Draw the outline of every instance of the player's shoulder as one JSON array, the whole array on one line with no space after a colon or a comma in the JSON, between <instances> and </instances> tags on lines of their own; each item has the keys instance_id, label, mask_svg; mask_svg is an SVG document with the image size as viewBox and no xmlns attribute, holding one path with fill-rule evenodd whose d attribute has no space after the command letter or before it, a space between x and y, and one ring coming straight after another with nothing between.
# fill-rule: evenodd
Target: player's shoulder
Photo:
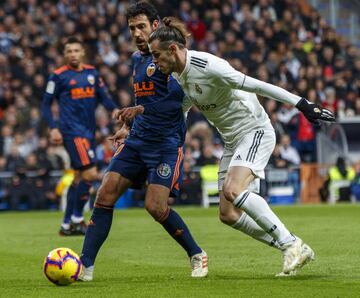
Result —
<instances>
[{"instance_id":1,"label":"player's shoulder","mask_svg":"<svg viewBox=\"0 0 360 298\"><path fill-rule=\"evenodd\" d=\"M54 74L59 76L59 75L64 73L69 70L69 67L66 65L64 65L54 70L53 73Z\"/></svg>"},{"instance_id":2,"label":"player's shoulder","mask_svg":"<svg viewBox=\"0 0 360 298\"><path fill-rule=\"evenodd\" d=\"M196 67L205 69L208 65L209 61L209 57L206 54L208 53L196 51L190 50L188 52L189 56L189 60L191 65Z\"/></svg>"},{"instance_id":3,"label":"player's shoulder","mask_svg":"<svg viewBox=\"0 0 360 298\"><path fill-rule=\"evenodd\" d=\"M220 70L218 69L223 67L223 63L227 63L227 61L210 53L197 51L189 51L190 57L190 64L198 70L204 73L207 73L215 71L215 72L219 71Z\"/></svg>"},{"instance_id":4,"label":"player's shoulder","mask_svg":"<svg viewBox=\"0 0 360 298\"><path fill-rule=\"evenodd\" d=\"M95 66L88 64L83 64L83 69L90 70L95 70Z\"/></svg>"},{"instance_id":5,"label":"player's shoulder","mask_svg":"<svg viewBox=\"0 0 360 298\"><path fill-rule=\"evenodd\" d=\"M138 50L136 51L131 55L133 56L131 56L134 61L137 60L141 59L142 57L141 52Z\"/></svg>"},{"instance_id":6,"label":"player's shoulder","mask_svg":"<svg viewBox=\"0 0 360 298\"><path fill-rule=\"evenodd\" d=\"M212 54L205 52L189 50L189 60L191 65L194 66L199 69L208 69L214 67L216 67L216 63L218 63L222 59Z\"/></svg>"},{"instance_id":7,"label":"player's shoulder","mask_svg":"<svg viewBox=\"0 0 360 298\"><path fill-rule=\"evenodd\" d=\"M207 52L203 52L199 51L189 50L190 62L201 62L206 65L214 61L217 61L222 59L212 54Z\"/></svg>"}]
</instances>

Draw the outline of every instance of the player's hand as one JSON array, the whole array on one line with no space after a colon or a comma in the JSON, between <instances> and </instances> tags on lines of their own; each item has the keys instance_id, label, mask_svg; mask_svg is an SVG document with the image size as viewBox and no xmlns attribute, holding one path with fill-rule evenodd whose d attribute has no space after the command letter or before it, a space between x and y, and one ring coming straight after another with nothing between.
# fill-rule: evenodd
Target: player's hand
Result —
<instances>
[{"instance_id":1,"label":"player's hand","mask_svg":"<svg viewBox=\"0 0 360 298\"><path fill-rule=\"evenodd\" d=\"M302 98L296 105L296 106L304 115L309 121L315 124L319 124L320 121L333 122L337 121L336 120L333 114L329 110L322 108L318 105L310 102L304 98Z\"/></svg>"},{"instance_id":2,"label":"player's hand","mask_svg":"<svg viewBox=\"0 0 360 298\"><path fill-rule=\"evenodd\" d=\"M112 119L113 119L117 120L119 116L120 109L116 108L112 111Z\"/></svg>"},{"instance_id":3,"label":"player's hand","mask_svg":"<svg viewBox=\"0 0 360 298\"><path fill-rule=\"evenodd\" d=\"M59 129L58 128L54 128L50 130L50 143L54 145L61 145L63 142L63 138L61 133Z\"/></svg>"},{"instance_id":4,"label":"player's hand","mask_svg":"<svg viewBox=\"0 0 360 298\"><path fill-rule=\"evenodd\" d=\"M109 140L113 142L114 147L118 148L117 147L121 144L124 143L124 142L127 137L129 133L129 129L126 125L122 125L124 126L119 130L112 136L108 138Z\"/></svg>"},{"instance_id":5,"label":"player's hand","mask_svg":"<svg viewBox=\"0 0 360 298\"><path fill-rule=\"evenodd\" d=\"M137 115L142 114L143 114L144 110L144 107L141 105L137 105L137 106L125 108L121 109L118 114L118 120L122 120L123 122L127 123L134 119Z\"/></svg>"}]
</instances>

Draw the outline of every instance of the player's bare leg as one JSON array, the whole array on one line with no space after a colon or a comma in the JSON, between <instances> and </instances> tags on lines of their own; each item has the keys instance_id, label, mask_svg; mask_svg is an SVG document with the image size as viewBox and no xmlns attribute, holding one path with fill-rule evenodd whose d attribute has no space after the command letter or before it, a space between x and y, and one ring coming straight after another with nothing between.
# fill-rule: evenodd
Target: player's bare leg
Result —
<instances>
[{"instance_id":1,"label":"player's bare leg","mask_svg":"<svg viewBox=\"0 0 360 298\"><path fill-rule=\"evenodd\" d=\"M131 186L131 181L115 172L110 171L105 174L101 185L98 191L94 206L94 208L85 237L81 256L81 260L84 266L83 271L78 278L83 281L91 281L93 278L94 265L97 254L107 237L111 227L113 214L113 208L118 198Z\"/></svg>"},{"instance_id":2,"label":"player's bare leg","mask_svg":"<svg viewBox=\"0 0 360 298\"><path fill-rule=\"evenodd\" d=\"M145 208L155 220L159 222L169 234L175 240L183 247L189 257L192 270L191 277L204 277L208 275L207 254L195 242L188 228L180 216L172 209L168 205L168 199L170 191L167 187L157 184L150 184L148 187L145 202Z\"/></svg>"},{"instance_id":3,"label":"player's bare leg","mask_svg":"<svg viewBox=\"0 0 360 298\"><path fill-rule=\"evenodd\" d=\"M311 260L314 259L314 254L311 248L307 245L303 243L301 239L291 234L280 220L274 213L263 198L252 192L248 191L249 184L255 178L252 172L249 168L240 166L235 166L229 168L223 187L224 197L237 208L241 209L257 223L263 230L274 238L278 242L283 253L284 262L283 263L283 274L289 274L293 271L299 269Z\"/></svg>"}]
</instances>

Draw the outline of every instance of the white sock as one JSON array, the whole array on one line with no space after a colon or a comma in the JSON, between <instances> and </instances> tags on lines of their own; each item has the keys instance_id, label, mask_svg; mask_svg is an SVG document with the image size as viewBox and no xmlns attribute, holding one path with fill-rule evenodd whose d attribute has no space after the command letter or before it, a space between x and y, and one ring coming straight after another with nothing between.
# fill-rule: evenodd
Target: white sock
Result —
<instances>
[{"instance_id":1,"label":"white sock","mask_svg":"<svg viewBox=\"0 0 360 298\"><path fill-rule=\"evenodd\" d=\"M239 230L257 240L267 244L274 247L275 248L280 249L280 245L279 244L272 236L267 233L250 217L244 212L243 212L237 222L232 225L233 229Z\"/></svg>"},{"instance_id":2,"label":"white sock","mask_svg":"<svg viewBox=\"0 0 360 298\"><path fill-rule=\"evenodd\" d=\"M68 229L70 228L70 224L68 223L62 223L61 226L62 227L67 230Z\"/></svg>"},{"instance_id":3,"label":"white sock","mask_svg":"<svg viewBox=\"0 0 360 298\"><path fill-rule=\"evenodd\" d=\"M80 223L80 222L84 221L84 217L79 217L72 215L71 217L71 221L76 224Z\"/></svg>"},{"instance_id":4,"label":"white sock","mask_svg":"<svg viewBox=\"0 0 360 298\"><path fill-rule=\"evenodd\" d=\"M240 208L246 212L262 229L273 237L281 246L291 241L294 241L295 239L280 220L274 213L270 208L266 201L263 198L256 194L245 190L234 200L233 204L235 207Z\"/></svg>"}]
</instances>

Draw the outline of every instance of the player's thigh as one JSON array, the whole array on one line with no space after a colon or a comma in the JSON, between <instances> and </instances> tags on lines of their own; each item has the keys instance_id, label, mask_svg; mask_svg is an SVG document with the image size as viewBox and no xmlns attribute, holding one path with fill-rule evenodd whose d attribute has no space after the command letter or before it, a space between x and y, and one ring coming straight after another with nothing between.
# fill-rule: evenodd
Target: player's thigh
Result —
<instances>
[{"instance_id":1,"label":"player's thigh","mask_svg":"<svg viewBox=\"0 0 360 298\"><path fill-rule=\"evenodd\" d=\"M159 151L155 154L150 155L143 158L149 170L148 175L148 180L149 184L161 185L170 189L171 193L176 196L178 191L180 187L182 177L183 169L183 151L182 147L164 152Z\"/></svg>"},{"instance_id":2,"label":"player's thigh","mask_svg":"<svg viewBox=\"0 0 360 298\"><path fill-rule=\"evenodd\" d=\"M84 168L90 167L91 165L95 164L96 160L94 142L86 138L80 137L66 138L65 136L64 141L64 146L70 157L72 169L73 168L80 171Z\"/></svg>"},{"instance_id":3,"label":"player's thigh","mask_svg":"<svg viewBox=\"0 0 360 298\"><path fill-rule=\"evenodd\" d=\"M98 191L95 203L111 206L115 204L117 200L131 185L131 181L120 174L116 172L108 171L104 176L100 187Z\"/></svg>"},{"instance_id":4,"label":"player's thigh","mask_svg":"<svg viewBox=\"0 0 360 298\"><path fill-rule=\"evenodd\" d=\"M221 190L219 194L220 195L219 210L219 217L222 222L228 225L231 225L237 222L243 212L239 209L234 207L234 205L225 198L224 194Z\"/></svg>"},{"instance_id":5,"label":"player's thigh","mask_svg":"<svg viewBox=\"0 0 360 298\"><path fill-rule=\"evenodd\" d=\"M108 171L115 172L126 178L131 181L135 186L141 185L145 182L147 173L146 165L142 160L139 153L140 149L134 146L131 146L127 144L122 144L117 150L114 155L107 169Z\"/></svg>"},{"instance_id":6,"label":"player's thigh","mask_svg":"<svg viewBox=\"0 0 360 298\"><path fill-rule=\"evenodd\" d=\"M87 181L94 181L98 179L98 171L96 166L94 164L93 166L85 168L86 169L81 170L81 178Z\"/></svg>"},{"instance_id":7,"label":"player's thigh","mask_svg":"<svg viewBox=\"0 0 360 298\"><path fill-rule=\"evenodd\" d=\"M237 193L249 188L257 192L259 183L258 179L253 183L254 178L259 178L263 179L265 178L265 174L264 170L273 151L275 144L275 134L273 130L258 130L249 133L242 138L234 151L230 161L227 159L227 164L222 167L228 166L228 168L223 188L225 193L225 197L229 199L235 195L231 193L235 192Z\"/></svg>"}]
</instances>

